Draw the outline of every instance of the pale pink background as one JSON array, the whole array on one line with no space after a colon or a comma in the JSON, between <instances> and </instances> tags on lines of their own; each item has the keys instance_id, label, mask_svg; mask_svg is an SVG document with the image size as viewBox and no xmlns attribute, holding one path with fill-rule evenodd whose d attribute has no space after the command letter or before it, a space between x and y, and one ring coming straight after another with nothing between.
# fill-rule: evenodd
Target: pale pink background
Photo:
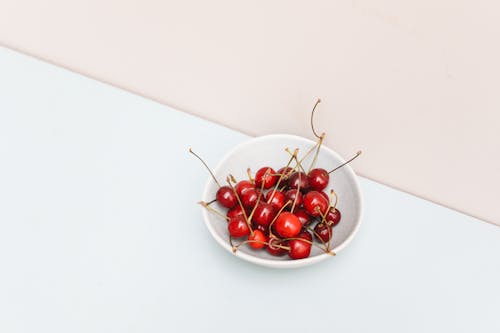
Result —
<instances>
[{"instance_id":1,"label":"pale pink background","mask_svg":"<svg viewBox=\"0 0 500 333\"><path fill-rule=\"evenodd\" d=\"M327 144L347 157L361 147L366 154L353 165L360 174L492 222L500 224L500 40L499 2L483 0L432 0L410 1L382 0L322 1L124 1L0 0L0 43L138 93L253 135L280 132L288 132L311 137L308 121L309 110L317 97L324 99L317 117L319 130L329 133Z\"/></svg>"}]
</instances>

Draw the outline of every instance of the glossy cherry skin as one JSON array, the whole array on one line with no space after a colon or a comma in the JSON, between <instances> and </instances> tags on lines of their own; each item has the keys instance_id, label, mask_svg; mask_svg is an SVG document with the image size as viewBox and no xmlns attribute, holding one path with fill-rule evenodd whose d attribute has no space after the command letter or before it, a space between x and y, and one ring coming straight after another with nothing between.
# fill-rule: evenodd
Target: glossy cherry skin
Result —
<instances>
[{"instance_id":1,"label":"glossy cherry skin","mask_svg":"<svg viewBox=\"0 0 500 333\"><path fill-rule=\"evenodd\" d=\"M282 180L287 179L294 171L294 169L290 167L282 167L277 172L277 174L282 175L283 175Z\"/></svg>"},{"instance_id":2,"label":"glossy cherry skin","mask_svg":"<svg viewBox=\"0 0 500 333\"><path fill-rule=\"evenodd\" d=\"M303 201L303 196L301 192L296 189L291 189L285 192L286 201L291 201L293 205L294 201L295 202L295 206L298 207L302 205Z\"/></svg>"},{"instance_id":3,"label":"glossy cherry skin","mask_svg":"<svg viewBox=\"0 0 500 333\"><path fill-rule=\"evenodd\" d=\"M306 225L307 225L312 221L312 217L307 213L305 209L301 208L298 209L294 211L294 213L299 219L299 220L303 226Z\"/></svg>"},{"instance_id":4,"label":"glossy cherry skin","mask_svg":"<svg viewBox=\"0 0 500 333\"><path fill-rule=\"evenodd\" d=\"M329 225L333 227L337 225L340 222L341 218L341 214L339 210L337 209L333 209L333 207L331 207L326 217L326 220Z\"/></svg>"},{"instance_id":5,"label":"glossy cherry skin","mask_svg":"<svg viewBox=\"0 0 500 333\"><path fill-rule=\"evenodd\" d=\"M289 212L282 212L278 217L276 221L273 225L277 234L284 238L290 238L294 237L299 234L302 228L300 221L297 216Z\"/></svg>"},{"instance_id":6,"label":"glossy cherry skin","mask_svg":"<svg viewBox=\"0 0 500 333\"><path fill-rule=\"evenodd\" d=\"M304 207L308 213L312 216L316 217L322 215L326 213L329 207L329 203L320 192L314 191L310 191L305 195L303 199L304 203Z\"/></svg>"},{"instance_id":7,"label":"glossy cherry skin","mask_svg":"<svg viewBox=\"0 0 500 333\"><path fill-rule=\"evenodd\" d=\"M314 229L316 238L321 241L326 243L327 242L331 239L332 235L332 227L328 225L325 223L318 223L315 227Z\"/></svg>"},{"instance_id":8,"label":"glossy cherry skin","mask_svg":"<svg viewBox=\"0 0 500 333\"><path fill-rule=\"evenodd\" d=\"M239 215L243 215L243 210L239 204L237 206L229 210L228 211L226 215L227 217L231 219L232 218Z\"/></svg>"},{"instance_id":9,"label":"glossy cherry skin","mask_svg":"<svg viewBox=\"0 0 500 333\"><path fill-rule=\"evenodd\" d=\"M320 168L316 168L311 170L308 174L308 180L309 188L313 190L320 191L324 190L327 186L329 182L329 176L328 172L324 169Z\"/></svg>"},{"instance_id":10,"label":"glossy cherry skin","mask_svg":"<svg viewBox=\"0 0 500 333\"><path fill-rule=\"evenodd\" d=\"M267 252L274 256L282 256L288 252L284 249L280 247L274 246L277 245L286 246L287 242L280 240L276 238L273 237L268 240L268 244L266 247Z\"/></svg>"},{"instance_id":11,"label":"glossy cherry skin","mask_svg":"<svg viewBox=\"0 0 500 333\"><path fill-rule=\"evenodd\" d=\"M250 234L250 230L246 222L245 218L241 215L231 218L228 224L228 230L230 235L235 238L239 238L247 236Z\"/></svg>"},{"instance_id":12,"label":"glossy cherry skin","mask_svg":"<svg viewBox=\"0 0 500 333\"><path fill-rule=\"evenodd\" d=\"M236 206L238 203L236 196L236 195L231 187L227 186L221 186L216 193L216 200L223 206L230 209Z\"/></svg>"},{"instance_id":13,"label":"glossy cherry skin","mask_svg":"<svg viewBox=\"0 0 500 333\"><path fill-rule=\"evenodd\" d=\"M251 188L253 189L246 189L242 194L240 198L242 203L245 208L253 208L257 202L259 196L259 192L255 189Z\"/></svg>"},{"instance_id":14,"label":"glossy cherry skin","mask_svg":"<svg viewBox=\"0 0 500 333\"><path fill-rule=\"evenodd\" d=\"M248 238L249 241L252 241L248 243L251 248L256 249L260 249L267 245L265 243L267 240L267 238L263 232L257 229L253 231L253 235L250 235Z\"/></svg>"},{"instance_id":15,"label":"glossy cherry skin","mask_svg":"<svg viewBox=\"0 0 500 333\"><path fill-rule=\"evenodd\" d=\"M296 238L300 238L305 239L311 242L312 242L313 237L311 233L305 229L301 229L303 230L296 236Z\"/></svg>"},{"instance_id":16,"label":"glossy cherry skin","mask_svg":"<svg viewBox=\"0 0 500 333\"><path fill-rule=\"evenodd\" d=\"M288 250L288 255L293 259L301 259L309 257L311 250L312 245L304 240L295 239L289 241L288 245L290 248L289 252Z\"/></svg>"},{"instance_id":17,"label":"glossy cherry skin","mask_svg":"<svg viewBox=\"0 0 500 333\"><path fill-rule=\"evenodd\" d=\"M245 192L250 189L255 189L254 184L253 184L248 180L243 180L241 181L240 181L236 184L235 189L236 192L241 199L242 194Z\"/></svg>"},{"instance_id":18,"label":"glossy cherry skin","mask_svg":"<svg viewBox=\"0 0 500 333\"><path fill-rule=\"evenodd\" d=\"M300 191L302 192L306 192L309 188L308 180L307 175L303 172L294 172L289 176L287 184L292 189L296 189L300 187Z\"/></svg>"},{"instance_id":19,"label":"glossy cherry skin","mask_svg":"<svg viewBox=\"0 0 500 333\"><path fill-rule=\"evenodd\" d=\"M285 205L286 199L285 195L283 192L270 190L271 191L268 191L265 197L265 201L268 202L278 211Z\"/></svg>"},{"instance_id":20,"label":"glossy cherry skin","mask_svg":"<svg viewBox=\"0 0 500 333\"><path fill-rule=\"evenodd\" d=\"M254 222L260 225L267 227L274 218L275 216L275 210L273 206L264 202L260 202L255 209L252 219Z\"/></svg>"},{"instance_id":21,"label":"glossy cherry skin","mask_svg":"<svg viewBox=\"0 0 500 333\"><path fill-rule=\"evenodd\" d=\"M256 173L255 178L255 184L256 188L260 189L263 186L264 189L268 189L272 187L277 183L278 177L275 170L269 167L264 167L259 169Z\"/></svg>"},{"instance_id":22,"label":"glossy cherry skin","mask_svg":"<svg viewBox=\"0 0 500 333\"><path fill-rule=\"evenodd\" d=\"M327 193L323 191L319 191L319 192L329 203L330 199L330 198Z\"/></svg>"},{"instance_id":23,"label":"glossy cherry skin","mask_svg":"<svg viewBox=\"0 0 500 333\"><path fill-rule=\"evenodd\" d=\"M253 221L252 225L254 229L254 230L258 230L260 231L267 236L269 234L269 230L268 227L258 224L254 222Z\"/></svg>"}]
</instances>

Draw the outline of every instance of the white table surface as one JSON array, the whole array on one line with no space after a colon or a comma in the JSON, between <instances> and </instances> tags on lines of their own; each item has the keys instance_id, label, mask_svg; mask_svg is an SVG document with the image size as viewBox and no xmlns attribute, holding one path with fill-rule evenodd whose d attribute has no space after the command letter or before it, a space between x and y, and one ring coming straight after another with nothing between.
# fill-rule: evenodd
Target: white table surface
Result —
<instances>
[{"instance_id":1,"label":"white table surface","mask_svg":"<svg viewBox=\"0 0 500 333\"><path fill-rule=\"evenodd\" d=\"M256 266L238 259L217 245L202 222L200 208L196 205L207 177L205 170L186 152L189 145L202 154L212 166L232 146L246 139L245 135L9 50L0 47L0 332L209 332L311 332L315 330L336 332L500 332L500 228L361 178L366 205L361 230L348 248L332 259L316 265L297 270L275 270Z\"/></svg>"}]
</instances>

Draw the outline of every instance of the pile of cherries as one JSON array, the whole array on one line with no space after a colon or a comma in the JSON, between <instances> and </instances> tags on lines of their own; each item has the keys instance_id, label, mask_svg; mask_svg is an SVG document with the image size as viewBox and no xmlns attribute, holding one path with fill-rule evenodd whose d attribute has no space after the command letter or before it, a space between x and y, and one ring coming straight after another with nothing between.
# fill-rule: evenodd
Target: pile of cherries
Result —
<instances>
[{"instance_id":1,"label":"pile of cherries","mask_svg":"<svg viewBox=\"0 0 500 333\"><path fill-rule=\"evenodd\" d=\"M271 255L280 256L287 254L293 259L300 259L309 257L314 238L326 246L324 252L329 252L329 243L332 237L332 229L341 221L341 214L338 209L330 205L330 196L323 191L329 183L329 174L325 169L316 168L306 173L302 171L296 171L290 167L284 167L276 171L270 167L262 167L257 171L253 180L241 180L233 186L229 185L220 187L216 194L216 199L219 204L228 209L226 215L228 222L228 231L231 238L243 238L253 250L265 248Z\"/></svg>"},{"instance_id":2,"label":"pile of cherries","mask_svg":"<svg viewBox=\"0 0 500 333\"><path fill-rule=\"evenodd\" d=\"M287 254L292 259L302 259L310 256L312 246L316 246L332 256L331 245L333 229L341 220L341 213L336 207L338 199L337 195L332 189L328 195L325 191L330 181L330 174L356 158L361 152L346 162L330 171L320 168L313 168L325 135L317 135L313 125L312 118L319 99L311 114L311 126L314 134L318 139L316 145L301 159L297 158L298 148L293 153L286 149L291 156L287 165L276 170L269 166L262 167L253 175L248 168L248 179L237 181L231 174L226 178L227 185L221 186L212 172L201 158L190 150L206 167L219 187L215 195L215 199L210 202L199 202L202 206L226 220L230 243L234 252L244 244L255 250L264 249L273 256L283 256ZM316 152L307 173L301 163L312 151ZM214 202L227 209L224 213L213 207ZM237 238L238 244L233 243ZM290 167L294 161L294 168Z\"/></svg>"}]
</instances>

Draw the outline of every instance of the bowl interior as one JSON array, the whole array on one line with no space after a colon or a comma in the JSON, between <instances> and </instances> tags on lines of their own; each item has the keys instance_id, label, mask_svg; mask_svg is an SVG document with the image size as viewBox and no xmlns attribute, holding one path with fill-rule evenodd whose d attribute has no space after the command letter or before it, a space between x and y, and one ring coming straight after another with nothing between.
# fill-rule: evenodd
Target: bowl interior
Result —
<instances>
[{"instance_id":1,"label":"bowl interior","mask_svg":"<svg viewBox=\"0 0 500 333\"><path fill-rule=\"evenodd\" d=\"M253 174L261 167L268 166L276 170L286 165L291 156L283 149L287 147L291 149L299 148L299 157L304 156L309 149L316 144L313 141L293 135L276 134L253 138L237 146L222 159L214 170L214 174L220 182L225 184L226 177L231 174L238 180L247 179L246 168L251 168ZM361 194L356 176L351 168L347 165L331 174L329 186L324 190L328 193L333 188L338 195L339 200L337 206L342 215L341 221L333 230L332 247L334 252L340 251L350 240L354 235L360 223L362 208ZM288 256L276 257L269 254L264 250L254 251L244 244L235 254L243 259L262 265L276 267L294 267L312 263L330 257L318 248L313 246L310 257L302 260L290 260ZM208 228L216 240L225 248L231 252L226 222L220 217L203 209L204 218ZM340 156L327 147L322 146L315 166L329 170L344 162ZM214 199L218 187L211 178L207 182L203 196L203 200L208 202ZM302 163L307 172L314 154L310 154ZM215 203L213 207L222 212L227 212L225 208ZM239 239L233 242L238 243Z\"/></svg>"}]
</instances>

